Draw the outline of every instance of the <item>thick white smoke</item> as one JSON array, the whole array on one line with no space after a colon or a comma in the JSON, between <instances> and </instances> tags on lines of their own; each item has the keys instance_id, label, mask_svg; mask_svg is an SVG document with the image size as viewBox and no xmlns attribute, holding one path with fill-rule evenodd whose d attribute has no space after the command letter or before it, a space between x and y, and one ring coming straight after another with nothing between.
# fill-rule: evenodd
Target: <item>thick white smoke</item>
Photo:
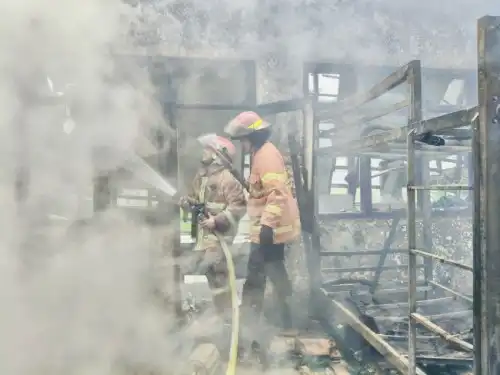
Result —
<instances>
[{"instance_id":1,"label":"thick white smoke","mask_svg":"<svg viewBox=\"0 0 500 375\"><path fill-rule=\"evenodd\" d=\"M2 234L0 241L0 285L2 300L0 319L0 371L15 375L48 373L57 374L110 374L123 365L147 366L152 369L164 368L169 362L169 338L166 334L169 321L167 313L156 310L150 295L150 264L151 232L141 224L131 222L118 212L109 212L82 228L67 231L76 219L90 216L92 211L92 179L96 171L101 172L117 166L134 148L137 136L150 121L160 119L147 74L136 62L118 58L114 52L127 49L133 42L127 35L135 16L130 7L118 1L51 1L22 0L17 2L3 2L0 6L2 17L0 32L1 163L2 209L0 215ZM16 207L14 200L14 185L20 166L30 171L28 194L22 207ZM94 149L108 148L106 155L95 162ZM57 96L64 91L65 97L60 102L45 103ZM67 127L70 114L77 123L74 127ZM67 103L71 103L72 114L68 112Z\"/></svg>"}]
</instances>

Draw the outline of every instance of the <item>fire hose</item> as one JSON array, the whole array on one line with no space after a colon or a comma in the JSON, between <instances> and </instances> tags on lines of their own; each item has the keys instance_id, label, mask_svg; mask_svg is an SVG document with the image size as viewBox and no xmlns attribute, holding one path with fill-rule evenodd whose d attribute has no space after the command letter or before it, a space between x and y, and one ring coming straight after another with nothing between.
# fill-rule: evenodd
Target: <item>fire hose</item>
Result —
<instances>
[{"instance_id":1,"label":"fire hose","mask_svg":"<svg viewBox=\"0 0 500 375\"><path fill-rule=\"evenodd\" d=\"M236 371L237 358L238 354L238 347L239 333L240 319L239 304L236 285L236 280L235 267L230 249L223 236L214 230L214 233L220 243L222 249L226 259L231 297L232 320L231 331L231 337L229 359L226 371L226 375L235 375Z\"/></svg>"}]
</instances>

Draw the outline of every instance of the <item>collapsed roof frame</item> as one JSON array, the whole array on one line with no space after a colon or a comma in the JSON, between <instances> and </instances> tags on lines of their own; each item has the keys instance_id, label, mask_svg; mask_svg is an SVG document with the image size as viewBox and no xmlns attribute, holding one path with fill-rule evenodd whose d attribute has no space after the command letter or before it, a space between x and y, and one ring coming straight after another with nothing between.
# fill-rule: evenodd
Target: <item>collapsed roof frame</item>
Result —
<instances>
[{"instance_id":1,"label":"collapsed roof frame","mask_svg":"<svg viewBox=\"0 0 500 375\"><path fill-rule=\"evenodd\" d=\"M470 124L477 112L477 108L460 111L422 122L422 93L420 61L412 61L395 72L368 91L347 98L333 105L333 117L341 119L343 113L357 108L361 105L377 98L399 85L408 84L409 99L403 103L396 103L392 109L396 110L409 106L408 126L394 128L383 133L364 137L358 140L347 142L339 137L326 152L335 153L335 155L357 155L360 159L360 165L365 167L367 173L361 181L361 192L368 190L371 194L371 167L370 156L363 153L379 146L384 146L391 142L405 140L409 131L414 129L419 134L431 132L437 133ZM340 301L336 299L338 290L329 282L320 281L321 288L327 297L334 297L331 303L332 311L344 317L355 330L396 368L405 374L413 369L412 374L425 374L416 367L417 360L420 364L423 359L416 356L416 331L411 322L410 341L413 345L409 348L409 361L383 338L360 320ZM319 214L318 209L318 196L315 203L314 217L320 220L340 220L377 217L392 218L392 226L381 251L369 251L370 255L380 255L379 264L375 267L365 267L355 270L351 268L337 269L322 269L318 266L318 272L341 273L348 271L376 271L369 293L388 291L390 287L380 285L381 272L392 267L383 267L388 254L395 251L390 249L398 225L405 211L400 210L377 215L371 210L371 201L362 208L362 212L329 214ZM419 198L419 210L423 220L425 251L420 250L419 255L427 255L424 265L424 287L431 285L449 291L446 287L431 281L432 273L432 257L437 258L428 253L432 247L431 219L432 215L429 191L422 189L418 192ZM423 157L419 158L417 168L415 158L408 158L409 173L414 173L414 169L418 168L418 180L421 184L428 179L429 173L428 163L423 163ZM409 294L413 309L416 305L416 269L420 268L413 259L409 264L397 268L408 268L411 276ZM365 256L367 251L321 251L319 255L323 257L340 256ZM410 230L412 239L409 244L411 249L410 255L415 256L419 250L415 249L414 232ZM407 226L416 227L415 209L412 209L413 216L408 216ZM428 329L442 337L444 333L434 326L427 325ZM320 236L316 231L313 235L316 239L317 248L321 249ZM416 203L411 198L416 189L409 189L409 205ZM316 165L319 155L326 150L316 150L314 157ZM317 119L313 124L317 135L319 132ZM459 342L462 346L470 350L470 344ZM420 325L427 318L420 317ZM449 334L445 333L445 339L449 339ZM313 170L312 176L319 175ZM412 147L412 152L408 155L413 155L415 151ZM428 299L426 292L424 301ZM439 358L434 359L439 362Z\"/></svg>"},{"instance_id":2,"label":"collapsed roof frame","mask_svg":"<svg viewBox=\"0 0 500 375\"><path fill-rule=\"evenodd\" d=\"M355 107L382 94L401 82L409 82L410 96L409 125L366 137L349 143L341 140L328 151L341 155L348 153L361 155L368 150L406 139L408 162L408 197L407 224L409 228L409 262L407 266L409 274L408 292L409 300L409 317L408 358L402 355L344 306L334 298L331 303L335 312L340 315L373 347L400 371L413 375L426 373L416 364L426 364L429 360L416 355L417 340L416 329L417 325L425 327L462 351L474 353L475 373L492 372L499 369L497 353L499 347L494 338L498 328L498 304L493 306L498 291L498 281L493 281L492 275L499 262L497 251L500 241L498 227L499 216L498 203L498 193L499 175L496 170L500 156L499 128L500 116L500 43L500 17L486 17L478 20L479 106L459 111L427 120L422 120L421 75L420 61L413 61L367 92L344 100L336 108ZM474 177L474 267L458 263L432 254L429 222L432 215L429 194L429 190L473 190L470 186L451 185L447 186L425 186L422 172L428 173L417 156L425 147L416 147L416 136L430 132L437 133L458 134L454 129L470 125L474 134L472 166L476 173L469 173L469 182ZM474 312L474 333L476 346L458 339L427 318L416 312L417 300L416 256L425 258L426 277L425 284L441 289L456 298L469 302ZM428 270L433 260L474 272L474 299L430 281ZM419 207L424 224L424 250L416 248L415 222L416 218L415 196L419 196ZM322 289L326 297L335 296L335 292L329 289L330 285L325 284ZM356 255L351 252L327 252L328 256ZM339 220L347 218L341 214L330 217ZM380 276L380 266L376 274ZM468 360L471 367L472 356ZM440 358L433 358L438 363Z\"/></svg>"}]
</instances>

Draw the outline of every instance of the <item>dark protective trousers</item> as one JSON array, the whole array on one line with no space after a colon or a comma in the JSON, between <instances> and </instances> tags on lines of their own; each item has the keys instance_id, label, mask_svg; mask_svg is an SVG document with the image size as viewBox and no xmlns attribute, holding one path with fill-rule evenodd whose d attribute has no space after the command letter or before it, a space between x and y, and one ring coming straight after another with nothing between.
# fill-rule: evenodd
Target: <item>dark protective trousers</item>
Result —
<instances>
[{"instance_id":1,"label":"dark protective trousers","mask_svg":"<svg viewBox=\"0 0 500 375\"><path fill-rule=\"evenodd\" d=\"M281 329L286 330L292 328L291 314L288 302L288 298L291 294L292 288L284 262L284 244L261 245L251 242L251 246L247 269L247 277L243 287L242 298L242 320L247 329L258 331L262 311L267 278L271 281L273 288L275 307L281 316Z\"/></svg>"}]
</instances>

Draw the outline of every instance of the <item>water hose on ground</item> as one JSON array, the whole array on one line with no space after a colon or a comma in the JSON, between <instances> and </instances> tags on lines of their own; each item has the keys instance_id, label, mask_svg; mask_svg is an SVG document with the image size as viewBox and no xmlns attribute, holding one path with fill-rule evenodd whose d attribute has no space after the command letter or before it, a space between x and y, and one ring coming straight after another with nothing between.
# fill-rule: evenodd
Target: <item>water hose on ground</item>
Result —
<instances>
[{"instance_id":1,"label":"water hose on ground","mask_svg":"<svg viewBox=\"0 0 500 375\"><path fill-rule=\"evenodd\" d=\"M231 307L232 313L231 336L229 359L227 368L226 375L235 375L238 355L238 347L239 333L240 317L238 296L237 292L235 268L231 252L229 247L223 236L217 232L214 233L220 243L223 252L226 259L230 292L231 292Z\"/></svg>"}]
</instances>

